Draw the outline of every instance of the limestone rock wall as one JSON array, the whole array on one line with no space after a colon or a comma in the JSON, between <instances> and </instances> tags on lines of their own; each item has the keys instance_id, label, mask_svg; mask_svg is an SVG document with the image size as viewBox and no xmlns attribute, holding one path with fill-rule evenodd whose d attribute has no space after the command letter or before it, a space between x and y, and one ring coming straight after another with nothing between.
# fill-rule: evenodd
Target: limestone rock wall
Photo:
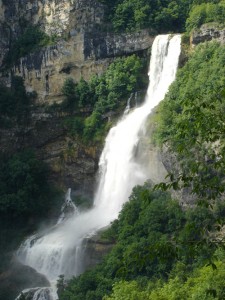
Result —
<instances>
[{"instance_id":1,"label":"limestone rock wall","mask_svg":"<svg viewBox=\"0 0 225 300\"><path fill-rule=\"evenodd\" d=\"M0 72L4 57L9 50L11 43L21 35L24 28L28 24L38 26L49 35L57 37L57 42L21 58L10 70L2 72L0 79L10 85L11 74L23 76L27 92L37 92L38 96L35 105L58 103L63 99L61 89L66 78L71 77L77 82L82 76L86 81L94 74L102 74L115 57L146 51L151 47L154 34L149 30L143 30L139 32L130 34L114 34L107 31L108 25L104 22L105 12L105 7L96 0L0 0ZM13 153L23 148L30 147L34 148L40 158L49 164L51 171L51 179L64 188L71 187L76 190L82 190L87 193L93 189L95 173L96 173L100 149L83 145L78 140L70 138L63 124L65 116L45 113L40 109L34 107L32 117L25 128L13 128L9 130L0 130L0 138L1 152Z\"/></svg>"},{"instance_id":2,"label":"limestone rock wall","mask_svg":"<svg viewBox=\"0 0 225 300\"><path fill-rule=\"evenodd\" d=\"M102 34L96 37L93 33L79 33L74 37L72 37L68 40L60 40L56 45L47 47L20 59L13 69L13 73L23 77L28 91L38 91L38 102L45 103L61 102L62 98L61 89L66 78L71 77L79 81L81 77L88 81L93 74L102 74L112 60L116 57L130 54L146 50L153 44L153 38L148 30L144 30L138 33L117 35L113 34Z\"/></svg>"},{"instance_id":3,"label":"limestone rock wall","mask_svg":"<svg viewBox=\"0 0 225 300\"><path fill-rule=\"evenodd\" d=\"M200 29L196 30L192 33L191 40L192 45L194 46L200 43L202 43L208 41L215 40L219 42L224 44L225 42L225 29L216 24L205 24L201 26Z\"/></svg>"},{"instance_id":4,"label":"limestone rock wall","mask_svg":"<svg viewBox=\"0 0 225 300\"><path fill-rule=\"evenodd\" d=\"M71 138L64 125L66 115L59 115L51 113L44 113L40 109L33 111L31 120L26 127L19 127L8 129L0 129L0 137L1 153L12 154L25 148L32 148L36 153L38 158L44 161L48 164L50 171L50 181L54 182L55 185L65 190L70 186L78 195L81 194L91 196L93 192L95 183L95 176L98 166L98 162L101 149L94 145L83 145L79 138Z\"/></svg>"},{"instance_id":5,"label":"limestone rock wall","mask_svg":"<svg viewBox=\"0 0 225 300\"><path fill-rule=\"evenodd\" d=\"M86 238L83 242L83 246L82 244L83 250L83 254L84 252L82 263L82 268L81 272L85 272L84 271L93 267L102 262L104 257L110 252L115 244L115 242L111 241L106 241L101 238L101 233L105 230L103 229L93 235L89 238Z\"/></svg>"},{"instance_id":6,"label":"limestone rock wall","mask_svg":"<svg viewBox=\"0 0 225 300\"><path fill-rule=\"evenodd\" d=\"M148 49L152 45L153 39L153 33L147 30L144 30L137 33L116 35L106 31L107 25L104 21L105 7L97 1L90 0L0 0L0 67L3 60L10 47L10 43L20 35L26 23L40 26L49 36L58 36L56 45L43 48L20 59L12 69L12 73L23 77L25 81L26 89L30 92L35 90L38 94L37 103L45 103L62 102L61 90L63 83L67 77L73 77L75 81L79 81L81 77L87 80L94 74L102 74L114 57L130 54Z\"/></svg>"},{"instance_id":7,"label":"limestone rock wall","mask_svg":"<svg viewBox=\"0 0 225 300\"><path fill-rule=\"evenodd\" d=\"M73 25L79 30L87 24L91 24L86 21L92 21L84 18L88 17L87 13L81 19L81 14L84 8L89 7L89 11L93 11L96 7L96 2L91 5L91 1L71 0L5 0L1 0L0 5L1 17L2 21L6 22L11 28L14 35L15 36L19 34L21 29L22 22L28 22L32 24L39 24L44 29L47 34L55 34L59 36L63 35L69 28ZM74 11L75 12L73 20L74 24L71 24L71 14L72 16ZM102 5L98 4L101 10ZM101 17L101 14L97 15Z\"/></svg>"}]
</instances>

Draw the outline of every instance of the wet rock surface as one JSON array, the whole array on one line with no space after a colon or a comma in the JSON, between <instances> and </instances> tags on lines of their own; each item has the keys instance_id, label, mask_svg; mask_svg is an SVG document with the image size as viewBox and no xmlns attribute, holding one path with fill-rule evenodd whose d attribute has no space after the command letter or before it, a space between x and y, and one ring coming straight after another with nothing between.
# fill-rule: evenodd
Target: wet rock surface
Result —
<instances>
[{"instance_id":1,"label":"wet rock surface","mask_svg":"<svg viewBox=\"0 0 225 300\"><path fill-rule=\"evenodd\" d=\"M9 266L7 270L6 270L0 274L0 299L15 299L23 289L27 288L31 288L39 286L40 287L46 287L50 286L50 285L47 279L42 275L37 272L33 269L27 266L25 266L21 264L15 260L13 260Z\"/></svg>"}]
</instances>

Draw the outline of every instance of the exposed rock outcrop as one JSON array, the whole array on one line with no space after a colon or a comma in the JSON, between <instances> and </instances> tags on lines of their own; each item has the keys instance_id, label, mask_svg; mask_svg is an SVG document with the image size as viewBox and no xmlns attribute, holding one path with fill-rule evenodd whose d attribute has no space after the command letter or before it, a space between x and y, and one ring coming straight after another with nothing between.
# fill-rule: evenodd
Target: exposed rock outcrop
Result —
<instances>
[{"instance_id":1,"label":"exposed rock outcrop","mask_svg":"<svg viewBox=\"0 0 225 300\"><path fill-rule=\"evenodd\" d=\"M105 6L97 1L89 0L65 0L61 1L55 0L22 0L11 0L8 2L4 1L0 2L0 15L2 23L0 25L0 35L1 39L0 46L0 66L10 46L11 41L17 39L21 34L25 24L37 25L50 36L57 36L58 42L53 46L49 46L37 51L22 58L16 63L12 70L14 74L24 77L26 87L28 91L36 91L38 94L38 102L41 103L45 102L49 103L58 102L62 100L61 90L63 83L68 76L74 78L77 82L82 77L87 80L94 74L100 74L105 70L112 59L118 56L126 55L146 50L152 45L154 34L148 30L144 30L137 33L127 34L119 34L108 33L105 29L108 25L104 22Z\"/></svg>"},{"instance_id":2,"label":"exposed rock outcrop","mask_svg":"<svg viewBox=\"0 0 225 300\"><path fill-rule=\"evenodd\" d=\"M15 299L21 291L22 290L29 287L29 288L33 288L37 286L42 287L46 286L50 286L50 285L48 281L44 276L40 274L30 267L26 266L23 265L16 261L12 261L8 269L1 273L0 274L0 299Z\"/></svg>"},{"instance_id":3,"label":"exposed rock outcrop","mask_svg":"<svg viewBox=\"0 0 225 300\"><path fill-rule=\"evenodd\" d=\"M67 130L63 124L66 116L57 115L56 113L45 113L40 109L33 111L31 120L27 127L18 127L9 129L0 129L0 138L1 152L9 154L14 153L25 148L33 148L36 152L38 157L49 165L51 171L50 174L50 180L54 181L55 184L65 189L70 187L85 194L90 194L93 190L93 186L95 182L95 175L98 165L98 161L100 153L100 149L96 146L89 146L82 144L79 138L71 138Z\"/></svg>"},{"instance_id":4,"label":"exposed rock outcrop","mask_svg":"<svg viewBox=\"0 0 225 300\"><path fill-rule=\"evenodd\" d=\"M83 243L85 256L84 257L82 265L83 265L83 270L86 270L91 268L102 262L102 261L106 254L108 254L112 249L115 244L111 241L107 241L102 239L101 236L102 230L91 237L86 239Z\"/></svg>"},{"instance_id":5,"label":"exposed rock outcrop","mask_svg":"<svg viewBox=\"0 0 225 300\"><path fill-rule=\"evenodd\" d=\"M193 31L191 38L191 42L194 46L200 43L202 43L208 41L215 40L223 44L225 43L225 29L218 25L219 24L212 23L208 23L210 24L205 24L200 27L200 29Z\"/></svg>"},{"instance_id":6,"label":"exposed rock outcrop","mask_svg":"<svg viewBox=\"0 0 225 300\"><path fill-rule=\"evenodd\" d=\"M30 92L34 90L38 92L38 103L46 102L50 104L54 102L61 102L62 98L61 89L66 78L71 77L78 81L82 77L88 81L93 74L102 74L106 69L113 58L138 52L147 50L153 43L153 37L148 29L136 33L116 35L114 34L102 34L96 37L95 33L80 33L66 41L61 39L56 45L47 47L20 59L13 69L13 73L17 75L22 76L25 80L26 89Z\"/></svg>"},{"instance_id":7,"label":"exposed rock outcrop","mask_svg":"<svg viewBox=\"0 0 225 300\"><path fill-rule=\"evenodd\" d=\"M61 89L66 78L71 77L77 82L81 77L87 80L94 74L102 74L115 57L147 51L153 42L153 34L149 29L134 33L115 34L106 30L108 26L105 22L105 6L96 0L8 0L10 1L0 0L0 67L10 47L12 41L16 39L22 34L24 25L37 25L50 36L57 36L57 41L55 45L50 45L19 59L8 73L4 72L1 79L9 85L11 74L23 76L27 92L36 91L38 95L35 105L56 103L63 100ZM7 130L1 129L0 141L2 153L13 153L27 147L34 148L39 158L47 162L51 170L51 179L56 183L65 188L69 187L87 192L93 190L94 178L97 168L100 149L83 145L76 139L70 137L63 125L65 115L61 115L46 113L41 109L34 108L31 118L26 127L18 127Z\"/></svg>"}]
</instances>

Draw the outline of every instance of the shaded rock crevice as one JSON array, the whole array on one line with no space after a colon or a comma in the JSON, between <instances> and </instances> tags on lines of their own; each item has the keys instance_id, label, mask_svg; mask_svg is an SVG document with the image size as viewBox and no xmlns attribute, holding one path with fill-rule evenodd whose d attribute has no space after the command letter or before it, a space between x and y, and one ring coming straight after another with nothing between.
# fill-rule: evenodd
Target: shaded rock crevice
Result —
<instances>
[{"instance_id":1,"label":"shaded rock crevice","mask_svg":"<svg viewBox=\"0 0 225 300\"><path fill-rule=\"evenodd\" d=\"M210 24L205 24L201 26L198 30L194 30L191 36L191 44L194 46L200 43L204 43L205 42L214 40L219 42L223 44L225 44L225 28L221 28L221 26L217 24L213 23L208 23Z\"/></svg>"}]
</instances>

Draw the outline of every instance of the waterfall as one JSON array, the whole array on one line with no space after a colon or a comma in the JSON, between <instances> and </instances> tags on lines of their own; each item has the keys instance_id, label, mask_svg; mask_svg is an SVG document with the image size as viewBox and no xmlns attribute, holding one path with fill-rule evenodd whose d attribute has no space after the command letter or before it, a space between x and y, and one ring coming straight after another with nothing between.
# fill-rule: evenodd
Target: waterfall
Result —
<instances>
[{"instance_id":1,"label":"waterfall","mask_svg":"<svg viewBox=\"0 0 225 300\"><path fill-rule=\"evenodd\" d=\"M45 235L39 236L34 236L28 239L18 250L18 257L21 262L32 267L44 275L49 279L53 286L60 274L64 274L66 278L79 275L82 271L82 250L81 246L83 239L93 234L101 228L107 225L117 217L123 205L128 199L133 187L138 184L143 184L148 178L148 172L138 160L137 151L140 133L151 110L164 98L169 86L175 78L180 51L180 35L171 36L167 35L157 36L152 47L152 51L149 76L150 82L144 104L140 107L124 115L117 125L111 129L106 139L105 146L102 153L99 164L99 184L95 194L94 205L91 210L77 214L65 220L50 230ZM52 295L49 299L55 298Z\"/></svg>"},{"instance_id":2,"label":"waterfall","mask_svg":"<svg viewBox=\"0 0 225 300\"><path fill-rule=\"evenodd\" d=\"M67 191L65 198L65 201L61 209L61 213L58 219L57 224L61 224L66 219L69 217L79 213L78 209L72 201L71 196L71 189L70 187Z\"/></svg>"}]
</instances>

